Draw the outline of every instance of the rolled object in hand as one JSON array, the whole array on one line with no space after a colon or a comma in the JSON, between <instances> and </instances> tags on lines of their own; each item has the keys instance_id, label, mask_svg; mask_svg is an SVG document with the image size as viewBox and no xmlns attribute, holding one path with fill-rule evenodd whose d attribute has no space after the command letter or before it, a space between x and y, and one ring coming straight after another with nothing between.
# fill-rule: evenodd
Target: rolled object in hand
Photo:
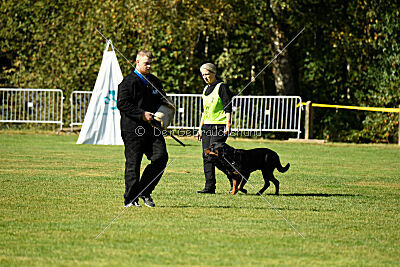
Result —
<instances>
[{"instance_id":1,"label":"rolled object in hand","mask_svg":"<svg viewBox=\"0 0 400 267\"><path fill-rule=\"evenodd\" d=\"M160 122L162 128L165 129L169 126L173 119L175 114L175 107L171 105L161 105L160 107L154 115L154 119Z\"/></svg>"}]
</instances>

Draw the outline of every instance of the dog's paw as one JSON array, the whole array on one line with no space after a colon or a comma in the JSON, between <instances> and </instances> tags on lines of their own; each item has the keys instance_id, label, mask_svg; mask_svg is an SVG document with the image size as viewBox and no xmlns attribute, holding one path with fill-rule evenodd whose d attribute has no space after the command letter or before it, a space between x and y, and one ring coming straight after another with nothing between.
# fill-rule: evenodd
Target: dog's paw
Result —
<instances>
[{"instance_id":1,"label":"dog's paw","mask_svg":"<svg viewBox=\"0 0 400 267\"><path fill-rule=\"evenodd\" d=\"M235 188L234 188L230 191L230 195L234 195L237 194L238 190Z\"/></svg>"}]
</instances>

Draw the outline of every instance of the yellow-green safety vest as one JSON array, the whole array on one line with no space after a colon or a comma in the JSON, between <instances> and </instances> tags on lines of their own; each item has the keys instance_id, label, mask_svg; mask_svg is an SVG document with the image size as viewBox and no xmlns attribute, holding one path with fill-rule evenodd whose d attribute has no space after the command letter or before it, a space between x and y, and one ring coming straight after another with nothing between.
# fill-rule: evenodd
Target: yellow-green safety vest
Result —
<instances>
[{"instance_id":1,"label":"yellow-green safety vest","mask_svg":"<svg viewBox=\"0 0 400 267\"><path fill-rule=\"evenodd\" d=\"M204 113L204 124L226 124L227 122L227 118L224 110L224 106L221 99L219 95L219 89L222 83L223 82L219 82L215 87L213 91L207 96L205 94L207 87L207 85L204 89L202 97L203 101Z\"/></svg>"}]
</instances>

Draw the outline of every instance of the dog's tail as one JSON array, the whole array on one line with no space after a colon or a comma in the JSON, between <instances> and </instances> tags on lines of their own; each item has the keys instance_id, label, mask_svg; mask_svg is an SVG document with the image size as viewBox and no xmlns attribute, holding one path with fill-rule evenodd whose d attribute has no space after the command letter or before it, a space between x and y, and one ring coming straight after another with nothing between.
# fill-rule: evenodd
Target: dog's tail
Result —
<instances>
[{"instance_id":1,"label":"dog's tail","mask_svg":"<svg viewBox=\"0 0 400 267\"><path fill-rule=\"evenodd\" d=\"M290 166L289 162L288 165L287 163L285 167L284 167L280 164L278 165L281 165L277 167L277 170L282 173L286 172L289 168Z\"/></svg>"}]
</instances>

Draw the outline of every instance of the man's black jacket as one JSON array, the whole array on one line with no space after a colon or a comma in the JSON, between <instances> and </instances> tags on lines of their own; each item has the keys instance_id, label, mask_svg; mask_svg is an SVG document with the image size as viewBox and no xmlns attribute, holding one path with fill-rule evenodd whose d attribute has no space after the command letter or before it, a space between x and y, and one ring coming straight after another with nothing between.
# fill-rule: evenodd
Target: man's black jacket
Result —
<instances>
[{"instance_id":1,"label":"man's black jacket","mask_svg":"<svg viewBox=\"0 0 400 267\"><path fill-rule=\"evenodd\" d=\"M155 113L162 104L169 104L165 97L166 95L162 89L162 85L159 79L152 74L148 74L146 77L151 83L146 85L140 77L132 71L130 74L125 77L118 87L117 107L120 111L121 117L121 130L124 131L134 132L137 127L140 126L148 128L150 123L143 121L142 117L145 111ZM160 91L164 95L160 96ZM154 88L151 84L153 84L157 89Z\"/></svg>"}]
</instances>

